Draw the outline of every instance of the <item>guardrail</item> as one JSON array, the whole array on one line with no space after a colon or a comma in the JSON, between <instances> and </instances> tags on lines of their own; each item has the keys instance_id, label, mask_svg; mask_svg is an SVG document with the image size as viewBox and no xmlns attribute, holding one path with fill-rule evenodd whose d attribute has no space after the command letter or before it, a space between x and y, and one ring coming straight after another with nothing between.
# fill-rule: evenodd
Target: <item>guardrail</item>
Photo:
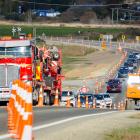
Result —
<instances>
[{"instance_id":1,"label":"guardrail","mask_svg":"<svg viewBox=\"0 0 140 140\"><path fill-rule=\"evenodd\" d=\"M40 37L42 36L38 37L46 42L46 44L55 45L62 45L60 44L67 45L84 46L89 47L93 47L97 49L101 49L102 47L101 42L102 44L102 41L90 40L79 39L60 37ZM140 48L140 42L124 42L120 41L116 42L115 41L107 42L106 40L106 44L107 48L113 49L117 49L120 45L123 48L136 49L136 50Z\"/></svg>"}]
</instances>

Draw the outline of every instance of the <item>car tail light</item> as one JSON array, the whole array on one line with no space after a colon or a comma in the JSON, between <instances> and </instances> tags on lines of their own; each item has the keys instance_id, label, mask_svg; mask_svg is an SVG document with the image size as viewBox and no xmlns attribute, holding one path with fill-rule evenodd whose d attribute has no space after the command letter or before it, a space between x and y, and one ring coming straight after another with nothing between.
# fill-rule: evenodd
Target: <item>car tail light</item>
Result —
<instances>
[{"instance_id":1,"label":"car tail light","mask_svg":"<svg viewBox=\"0 0 140 140\"><path fill-rule=\"evenodd\" d=\"M110 86L107 86L108 91L110 88L111 90Z\"/></svg>"}]
</instances>

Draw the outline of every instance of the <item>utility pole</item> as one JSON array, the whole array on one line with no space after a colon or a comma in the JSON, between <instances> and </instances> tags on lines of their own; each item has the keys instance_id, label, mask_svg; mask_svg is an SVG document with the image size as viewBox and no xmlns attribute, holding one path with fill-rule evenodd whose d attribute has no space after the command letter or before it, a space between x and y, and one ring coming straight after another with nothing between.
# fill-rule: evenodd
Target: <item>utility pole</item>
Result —
<instances>
[{"instance_id":1,"label":"utility pole","mask_svg":"<svg viewBox=\"0 0 140 140\"><path fill-rule=\"evenodd\" d=\"M112 8L112 24L114 24L114 8Z\"/></svg>"},{"instance_id":2,"label":"utility pole","mask_svg":"<svg viewBox=\"0 0 140 140\"><path fill-rule=\"evenodd\" d=\"M119 20L119 8L116 8L117 12L117 24Z\"/></svg>"},{"instance_id":3,"label":"utility pole","mask_svg":"<svg viewBox=\"0 0 140 140\"><path fill-rule=\"evenodd\" d=\"M132 13L129 13L130 17L129 21L130 20L131 23L132 19Z\"/></svg>"}]
</instances>

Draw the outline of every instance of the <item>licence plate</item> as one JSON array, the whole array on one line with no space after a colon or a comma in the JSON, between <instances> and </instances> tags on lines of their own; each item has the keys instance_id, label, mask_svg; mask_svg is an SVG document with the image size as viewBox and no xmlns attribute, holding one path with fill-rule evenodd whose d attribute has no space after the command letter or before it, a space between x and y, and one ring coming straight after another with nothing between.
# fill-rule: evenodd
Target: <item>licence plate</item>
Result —
<instances>
[{"instance_id":1,"label":"licence plate","mask_svg":"<svg viewBox=\"0 0 140 140\"><path fill-rule=\"evenodd\" d=\"M113 88L112 91L115 91L116 89L117 88Z\"/></svg>"},{"instance_id":2,"label":"licence plate","mask_svg":"<svg viewBox=\"0 0 140 140\"><path fill-rule=\"evenodd\" d=\"M0 96L0 98L10 98L10 93L1 93Z\"/></svg>"}]
</instances>

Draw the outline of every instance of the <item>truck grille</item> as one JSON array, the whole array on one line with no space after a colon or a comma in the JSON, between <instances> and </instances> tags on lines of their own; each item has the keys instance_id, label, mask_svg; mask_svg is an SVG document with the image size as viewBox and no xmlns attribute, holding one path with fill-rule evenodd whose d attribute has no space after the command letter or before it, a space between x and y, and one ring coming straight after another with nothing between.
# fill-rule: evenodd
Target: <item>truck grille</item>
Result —
<instances>
[{"instance_id":1,"label":"truck grille","mask_svg":"<svg viewBox=\"0 0 140 140\"><path fill-rule=\"evenodd\" d=\"M0 65L0 87L9 87L11 81L12 82L14 80L19 78L18 74L19 76L19 70L18 66L10 65Z\"/></svg>"}]
</instances>

